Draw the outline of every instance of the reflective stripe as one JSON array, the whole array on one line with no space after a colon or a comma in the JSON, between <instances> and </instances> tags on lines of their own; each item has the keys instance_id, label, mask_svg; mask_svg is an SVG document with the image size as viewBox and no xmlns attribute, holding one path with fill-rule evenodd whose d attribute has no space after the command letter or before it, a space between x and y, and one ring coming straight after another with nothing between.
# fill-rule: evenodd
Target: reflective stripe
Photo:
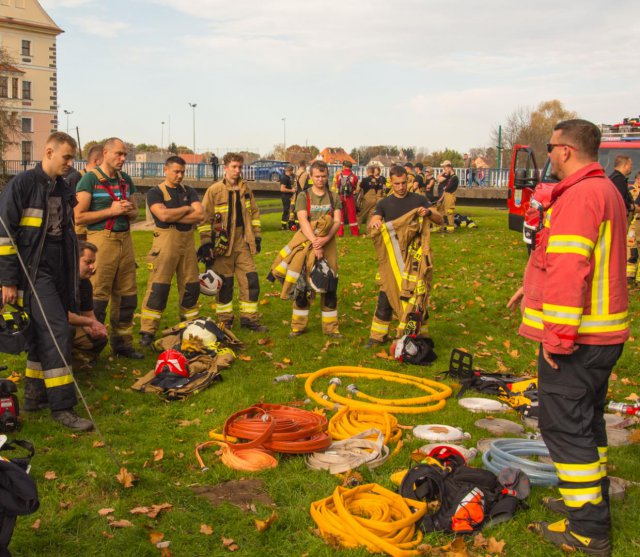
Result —
<instances>
[{"instance_id":1,"label":"reflective stripe","mask_svg":"<svg viewBox=\"0 0 640 557\"><path fill-rule=\"evenodd\" d=\"M309 315L309 309L295 309L294 307L293 311L293 315L296 316L305 317Z\"/></svg>"},{"instance_id":2,"label":"reflective stripe","mask_svg":"<svg viewBox=\"0 0 640 557\"><path fill-rule=\"evenodd\" d=\"M600 465L600 469L603 477L607 476L608 449L608 447L598 447L599 459Z\"/></svg>"},{"instance_id":3,"label":"reflective stripe","mask_svg":"<svg viewBox=\"0 0 640 557\"><path fill-rule=\"evenodd\" d=\"M357 222L355 223L350 223L349 226L351 227L355 227L357 228L359 226Z\"/></svg>"},{"instance_id":4,"label":"reflective stripe","mask_svg":"<svg viewBox=\"0 0 640 557\"><path fill-rule=\"evenodd\" d=\"M587 482L596 481L602 478L602 474L600 468L600 463L598 460L597 462L588 464L576 464L554 463L560 480L570 482Z\"/></svg>"},{"instance_id":5,"label":"reflective stripe","mask_svg":"<svg viewBox=\"0 0 640 557\"><path fill-rule=\"evenodd\" d=\"M291 252L292 251L290 247L287 245L285 245L280 251L279 253L280 257L284 258L288 256Z\"/></svg>"},{"instance_id":6,"label":"reflective stripe","mask_svg":"<svg viewBox=\"0 0 640 557\"><path fill-rule=\"evenodd\" d=\"M573 508L579 508L588 503L596 505L602 502L602 491L600 486L594 486L596 487L580 488L560 488L559 491L566 505Z\"/></svg>"},{"instance_id":7,"label":"reflective stripe","mask_svg":"<svg viewBox=\"0 0 640 557\"><path fill-rule=\"evenodd\" d=\"M604 315L583 315L580 325L578 329L578 333L585 333L583 334L621 331L628 329L630 327L630 323L627 311L619 313Z\"/></svg>"},{"instance_id":8,"label":"reflective stripe","mask_svg":"<svg viewBox=\"0 0 640 557\"><path fill-rule=\"evenodd\" d=\"M113 327L113 333L116 335L120 336L127 335L131 335L133 332L133 326L128 326L130 327Z\"/></svg>"},{"instance_id":9,"label":"reflective stripe","mask_svg":"<svg viewBox=\"0 0 640 557\"><path fill-rule=\"evenodd\" d=\"M49 378L45 378L44 382L46 388L50 388L62 386L73 383L73 377L69 374L59 377Z\"/></svg>"},{"instance_id":10,"label":"reflective stripe","mask_svg":"<svg viewBox=\"0 0 640 557\"><path fill-rule=\"evenodd\" d=\"M3 256L14 255L17 253L16 250L13 246L9 245L7 246L0 246L0 256Z\"/></svg>"},{"instance_id":11,"label":"reflective stripe","mask_svg":"<svg viewBox=\"0 0 640 557\"><path fill-rule=\"evenodd\" d=\"M385 324L374 321L373 321L371 325L371 331L384 334L388 333L390 324L386 323Z\"/></svg>"},{"instance_id":12,"label":"reflective stripe","mask_svg":"<svg viewBox=\"0 0 640 557\"><path fill-rule=\"evenodd\" d=\"M546 228L550 228L551 224L551 217L552 209L554 208L549 208L546 213L545 215L544 222L544 227Z\"/></svg>"},{"instance_id":13,"label":"reflective stripe","mask_svg":"<svg viewBox=\"0 0 640 557\"><path fill-rule=\"evenodd\" d=\"M183 315L184 320L190 320L198 316L199 312L199 310L197 309L189 312L185 312Z\"/></svg>"},{"instance_id":14,"label":"reflective stripe","mask_svg":"<svg viewBox=\"0 0 640 557\"><path fill-rule=\"evenodd\" d=\"M28 361L27 364L25 372L25 376L28 377L36 379L44 379L44 374L42 370L37 368L34 368L29 365Z\"/></svg>"},{"instance_id":15,"label":"reflective stripe","mask_svg":"<svg viewBox=\"0 0 640 557\"><path fill-rule=\"evenodd\" d=\"M250 206L251 208L251 201L249 200L245 200L245 207L249 208Z\"/></svg>"},{"instance_id":16,"label":"reflective stripe","mask_svg":"<svg viewBox=\"0 0 640 557\"><path fill-rule=\"evenodd\" d=\"M216 310L217 314L224 313L231 313L233 309L232 304L232 302L228 302L230 303L224 304L217 303Z\"/></svg>"},{"instance_id":17,"label":"reflective stripe","mask_svg":"<svg viewBox=\"0 0 640 557\"><path fill-rule=\"evenodd\" d=\"M404 271L404 262L398 241L396 232L391 222L385 224L380 229L384 244L389 256L389 260L399 291L401 288L401 276Z\"/></svg>"},{"instance_id":18,"label":"reflective stripe","mask_svg":"<svg viewBox=\"0 0 640 557\"><path fill-rule=\"evenodd\" d=\"M47 378L63 377L63 376L72 374L69 367L61 367L59 368L55 368L44 370L43 372Z\"/></svg>"},{"instance_id":19,"label":"reflective stripe","mask_svg":"<svg viewBox=\"0 0 640 557\"><path fill-rule=\"evenodd\" d=\"M253 219L255 220L251 220L251 225L255 227L261 227L261 221L258 219Z\"/></svg>"},{"instance_id":20,"label":"reflective stripe","mask_svg":"<svg viewBox=\"0 0 640 557\"><path fill-rule=\"evenodd\" d=\"M590 257L594 246L594 242L585 237L577 235L555 235L550 236L547 249L547 253L572 253L584 256L588 258Z\"/></svg>"},{"instance_id":21,"label":"reflective stripe","mask_svg":"<svg viewBox=\"0 0 640 557\"><path fill-rule=\"evenodd\" d=\"M572 326L579 326L583 308L570 306L565 306L543 303L543 320L550 323L571 325Z\"/></svg>"},{"instance_id":22,"label":"reflective stripe","mask_svg":"<svg viewBox=\"0 0 640 557\"><path fill-rule=\"evenodd\" d=\"M203 232L211 232L212 230L212 226L209 224L204 224L197 227L198 232L202 233Z\"/></svg>"},{"instance_id":23,"label":"reflective stripe","mask_svg":"<svg viewBox=\"0 0 640 557\"><path fill-rule=\"evenodd\" d=\"M404 281L405 280L412 282L416 282L417 278L417 275L412 275L405 272L406 273L402 273L402 277Z\"/></svg>"},{"instance_id":24,"label":"reflective stripe","mask_svg":"<svg viewBox=\"0 0 640 557\"><path fill-rule=\"evenodd\" d=\"M19 222L19 226L29 226L39 228L42 224L42 218L32 217L25 217L23 216L20 220Z\"/></svg>"},{"instance_id":25,"label":"reflective stripe","mask_svg":"<svg viewBox=\"0 0 640 557\"><path fill-rule=\"evenodd\" d=\"M300 275L300 273L295 272L289 269L290 270L287 270L285 278L285 282L288 282L294 284L296 283Z\"/></svg>"},{"instance_id":26,"label":"reflective stripe","mask_svg":"<svg viewBox=\"0 0 640 557\"><path fill-rule=\"evenodd\" d=\"M522 322L530 327L542 330L543 328L543 315L541 311L536 310L526 307L525 307L522 318Z\"/></svg>"},{"instance_id":27,"label":"reflective stripe","mask_svg":"<svg viewBox=\"0 0 640 557\"><path fill-rule=\"evenodd\" d=\"M229 211L229 210L228 206L222 206L220 207L216 207L216 212L219 213L228 213Z\"/></svg>"},{"instance_id":28,"label":"reflective stripe","mask_svg":"<svg viewBox=\"0 0 640 557\"><path fill-rule=\"evenodd\" d=\"M25 208L22 212L22 217L33 217L42 219L44 215L44 213L43 209L33 208Z\"/></svg>"},{"instance_id":29,"label":"reflective stripe","mask_svg":"<svg viewBox=\"0 0 640 557\"><path fill-rule=\"evenodd\" d=\"M285 261L281 261L276 267L274 270L279 273L282 274L286 274L288 267L289 263Z\"/></svg>"},{"instance_id":30,"label":"reflective stripe","mask_svg":"<svg viewBox=\"0 0 640 557\"><path fill-rule=\"evenodd\" d=\"M145 319L150 319L157 320L161 319L162 315L162 313L160 312L151 310L143 309L141 313L142 318Z\"/></svg>"},{"instance_id":31,"label":"reflective stripe","mask_svg":"<svg viewBox=\"0 0 640 557\"><path fill-rule=\"evenodd\" d=\"M604 221L600 226L598 241L594 250L594 274L592 283L591 302L592 311L594 315L603 315L609 313L609 265L611 238L611 227L609 221Z\"/></svg>"},{"instance_id":32,"label":"reflective stripe","mask_svg":"<svg viewBox=\"0 0 640 557\"><path fill-rule=\"evenodd\" d=\"M239 304L239 309L241 313L253 313L257 312L258 307L258 303L256 302L246 302L240 301Z\"/></svg>"},{"instance_id":33,"label":"reflective stripe","mask_svg":"<svg viewBox=\"0 0 640 557\"><path fill-rule=\"evenodd\" d=\"M36 361L31 361L27 359L26 363L26 367L35 370L42 370L42 366L40 362Z\"/></svg>"},{"instance_id":34,"label":"reflective stripe","mask_svg":"<svg viewBox=\"0 0 640 557\"><path fill-rule=\"evenodd\" d=\"M12 245L11 242L11 240L7 237L0 237L0 246Z\"/></svg>"},{"instance_id":35,"label":"reflective stripe","mask_svg":"<svg viewBox=\"0 0 640 557\"><path fill-rule=\"evenodd\" d=\"M337 321L338 317L338 313L337 310L327 312L323 311L321 312L322 318L322 322L332 322Z\"/></svg>"}]
</instances>

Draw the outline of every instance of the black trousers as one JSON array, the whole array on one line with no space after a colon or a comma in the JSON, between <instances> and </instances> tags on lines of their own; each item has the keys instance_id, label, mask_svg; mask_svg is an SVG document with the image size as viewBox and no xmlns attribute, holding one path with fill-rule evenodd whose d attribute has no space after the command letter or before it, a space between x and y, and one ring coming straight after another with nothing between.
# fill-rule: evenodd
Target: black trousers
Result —
<instances>
[{"instance_id":1,"label":"black trousers","mask_svg":"<svg viewBox=\"0 0 640 557\"><path fill-rule=\"evenodd\" d=\"M292 195L286 194L281 194L281 198L283 210L281 220L281 225L286 226L289 220Z\"/></svg>"},{"instance_id":2,"label":"black trousers","mask_svg":"<svg viewBox=\"0 0 640 557\"><path fill-rule=\"evenodd\" d=\"M569 520L571 530L579 535L602 538L608 536L611 526L607 489L609 481L606 477L607 443L604 415L609 376L623 349L623 344L610 345L579 345L578 350L570 355L552 355L560 369L554 370L543 357L541 346L538 364L539 394L539 424L542 434L558 473L560 493L570 509Z\"/></svg>"}]
</instances>

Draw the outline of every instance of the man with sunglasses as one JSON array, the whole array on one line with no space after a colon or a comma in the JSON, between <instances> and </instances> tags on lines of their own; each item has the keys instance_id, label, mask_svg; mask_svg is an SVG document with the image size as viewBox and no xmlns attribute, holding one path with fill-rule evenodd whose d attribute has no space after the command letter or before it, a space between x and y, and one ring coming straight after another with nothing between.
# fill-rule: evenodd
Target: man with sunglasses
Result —
<instances>
[{"instance_id":1,"label":"man with sunglasses","mask_svg":"<svg viewBox=\"0 0 640 557\"><path fill-rule=\"evenodd\" d=\"M512 309L522 302L523 317L520 334L541 344L538 362L539 426L558 474L561 499L548 498L543 501L547 508L568 517L555 523L536 522L530 528L559 547L566 546L592 555L611 556L611 546L609 538L611 527L607 471L607 436L603 417L609 377L629 335L628 300L625 280L626 252L626 213L623 200L597 160L601 131L589 121L575 119L557 123L547 148L553 173L559 180L542 203L545 210L544 226L538 231L524 277L523 285L507 303Z\"/></svg>"}]
</instances>

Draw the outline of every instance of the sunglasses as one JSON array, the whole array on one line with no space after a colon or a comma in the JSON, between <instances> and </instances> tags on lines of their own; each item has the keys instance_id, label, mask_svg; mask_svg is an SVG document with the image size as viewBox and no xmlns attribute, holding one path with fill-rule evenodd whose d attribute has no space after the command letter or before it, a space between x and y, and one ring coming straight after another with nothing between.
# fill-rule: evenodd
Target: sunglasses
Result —
<instances>
[{"instance_id":1,"label":"sunglasses","mask_svg":"<svg viewBox=\"0 0 640 557\"><path fill-rule=\"evenodd\" d=\"M569 148L573 150L577 150L577 148L571 145L565 144L559 144L547 143L546 146L547 153L549 154L552 152L555 147L565 147Z\"/></svg>"}]
</instances>

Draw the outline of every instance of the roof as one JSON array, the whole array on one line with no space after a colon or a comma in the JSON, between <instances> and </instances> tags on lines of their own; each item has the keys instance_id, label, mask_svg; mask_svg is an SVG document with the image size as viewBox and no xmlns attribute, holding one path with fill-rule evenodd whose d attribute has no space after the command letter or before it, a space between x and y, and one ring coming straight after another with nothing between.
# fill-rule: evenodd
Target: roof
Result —
<instances>
[{"instance_id":1,"label":"roof","mask_svg":"<svg viewBox=\"0 0 640 557\"><path fill-rule=\"evenodd\" d=\"M205 162L204 157L204 155L200 154L195 154L179 153L178 156L179 156L183 159L184 159L187 164L196 164Z\"/></svg>"},{"instance_id":2,"label":"roof","mask_svg":"<svg viewBox=\"0 0 640 557\"><path fill-rule=\"evenodd\" d=\"M24 74L25 72L14 66L7 64L0 64L0 71L8 72L13 73L22 73Z\"/></svg>"},{"instance_id":3,"label":"roof","mask_svg":"<svg viewBox=\"0 0 640 557\"><path fill-rule=\"evenodd\" d=\"M343 148L339 147L327 147L319 152L319 158L328 164L341 164L346 161L356 164L356 162Z\"/></svg>"}]
</instances>

